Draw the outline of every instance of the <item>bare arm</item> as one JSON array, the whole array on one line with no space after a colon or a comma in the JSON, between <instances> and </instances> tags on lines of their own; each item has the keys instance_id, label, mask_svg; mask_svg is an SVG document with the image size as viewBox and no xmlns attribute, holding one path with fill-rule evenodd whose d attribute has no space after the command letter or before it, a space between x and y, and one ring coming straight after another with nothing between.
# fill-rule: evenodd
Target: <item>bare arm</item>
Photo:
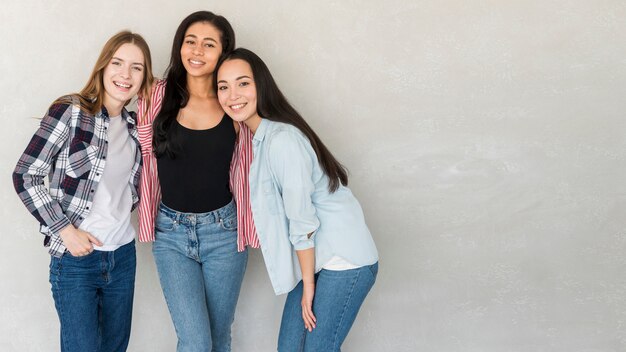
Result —
<instances>
[{"instance_id":1,"label":"bare arm","mask_svg":"<svg viewBox=\"0 0 626 352\"><path fill-rule=\"evenodd\" d=\"M302 317L306 328L310 333L316 326L316 318L312 310L313 299L315 292L315 283L314 279L315 263L315 251L314 247L308 249L296 251L301 269L302 273L303 289L301 305L302 307Z\"/></svg>"}]
</instances>

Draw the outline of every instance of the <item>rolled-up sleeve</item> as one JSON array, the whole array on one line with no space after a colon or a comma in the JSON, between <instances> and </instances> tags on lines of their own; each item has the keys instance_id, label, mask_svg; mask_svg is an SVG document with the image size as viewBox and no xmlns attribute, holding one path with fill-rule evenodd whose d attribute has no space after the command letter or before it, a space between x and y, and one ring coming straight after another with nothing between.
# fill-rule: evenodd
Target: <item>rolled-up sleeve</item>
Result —
<instances>
[{"instance_id":1,"label":"rolled-up sleeve","mask_svg":"<svg viewBox=\"0 0 626 352\"><path fill-rule=\"evenodd\" d=\"M314 247L314 234L320 225L312 199L312 195L315 189L315 185L313 181L313 163L318 162L307 138L292 131L280 131L273 135L270 143L268 156L271 167L281 190L285 214L289 222L289 239L296 250L302 250Z\"/></svg>"}]
</instances>

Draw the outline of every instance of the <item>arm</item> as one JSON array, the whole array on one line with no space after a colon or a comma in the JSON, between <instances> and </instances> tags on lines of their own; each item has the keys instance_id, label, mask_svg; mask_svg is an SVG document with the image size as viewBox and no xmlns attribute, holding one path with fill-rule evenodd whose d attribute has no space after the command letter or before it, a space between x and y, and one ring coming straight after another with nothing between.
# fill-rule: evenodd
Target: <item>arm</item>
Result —
<instances>
[{"instance_id":1,"label":"arm","mask_svg":"<svg viewBox=\"0 0 626 352\"><path fill-rule=\"evenodd\" d=\"M53 104L42 120L39 128L34 135L19 160L13 173L13 181L16 192L29 211L40 223L45 225L49 228L53 235L60 236L68 250L73 254L79 255L92 247L91 242L100 243L89 234L79 230L74 227L64 213L58 201L53 199L44 184L44 177L48 175L62 148L69 137L70 123L72 111L70 104Z\"/></svg>"},{"instance_id":2,"label":"arm","mask_svg":"<svg viewBox=\"0 0 626 352\"><path fill-rule=\"evenodd\" d=\"M310 248L305 250L297 250L296 252L302 273L303 290L301 303L302 311L302 316L305 327L310 333L316 326L316 318L312 310L312 306L315 289L314 273L315 269L315 255L314 248Z\"/></svg>"},{"instance_id":3,"label":"arm","mask_svg":"<svg viewBox=\"0 0 626 352\"><path fill-rule=\"evenodd\" d=\"M310 331L315 328L316 318L312 310L313 299L315 292L315 283L314 279L315 267L314 233L320 225L319 220L316 215L316 210L311 197L315 189L314 183L312 178L315 154L305 138L292 132L280 132L272 138L269 152L272 171L282 191L282 198L286 215L289 221L289 232L290 240L296 251L302 273L303 290L301 303L302 309L302 316L306 329Z\"/></svg>"},{"instance_id":4,"label":"arm","mask_svg":"<svg viewBox=\"0 0 626 352\"><path fill-rule=\"evenodd\" d=\"M160 194L157 172L156 161L153 151L152 143L153 135L152 124L161 107L162 102L166 85L164 80L156 80L152 87L149 107L147 99L139 96L138 103L138 122L137 126L139 142L141 147L142 159L142 166L140 176L139 198L138 213L138 225L139 239L141 242L154 241L154 226Z\"/></svg>"},{"instance_id":5,"label":"arm","mask_svg":"<svg viewBox=\"0 0 626 352\"><path fill-rule=\"evenodd\" d=\"M271 170L280 189L285 212L289 225L289 238L295 250L302 250L314 247L315 232L320 225L312 199L312 195L315 191L315 184L313 180L313 169L317 159L307 139L293 131L281 131L271 136L268 155Z\"/></svg>"},{"instance_id":6,"label":"arm","mask_svg":"<svg viewBox=\"0 0 626 352\"><path fill-rule=\"evenodd\" d=\"M43 118L38 129L31 139L24 152L21 156L13 172L13 184L18 195L31 214L42 224L46 225L53 233L58 233L62 229L70 225L70 221L65 215L59 203L51 197L44 183L44 177L48 175L62 147L67 140L69 135L71 112L71 106L67 104L54 104Z\"/></svg>"}]
</instances>

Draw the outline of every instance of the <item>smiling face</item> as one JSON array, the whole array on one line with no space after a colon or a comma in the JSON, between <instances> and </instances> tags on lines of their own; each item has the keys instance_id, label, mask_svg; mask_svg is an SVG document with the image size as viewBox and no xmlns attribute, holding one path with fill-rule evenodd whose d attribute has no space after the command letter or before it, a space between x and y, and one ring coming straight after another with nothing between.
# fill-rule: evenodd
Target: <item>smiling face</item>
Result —
<instances>
[{"instance_id":1,"label":"smiling face","mask_svg":"<svg viewBox=\"0 0 626 352\"><path fill-rule=\"evenodd\" d=\"M217 91L218 99L223 110L234 120L240 122L244 122L253 132L262 120L257 111L257 93L254 78L251 67L246 61L239 59L234 59L223 62L217 74Z\"/></svg>"},{"instance_id":2,"label":"smiling face","mask_svg":"<svg viewBox=\"0 0 626 352\"><path fill-rule=\"evenodd\" d=\"M103 83L105 91L104 98L104 105L112 116L119 115L123 106L132 98L136 95L141 87L144 78L145 62L144 56L140 48L133 44L127 43L120 46L107 65L103 72Z\"/></svg>"},{"instance_id":3,"label":"smiling face","mask_svg":"<svg viewBox=\"0 0 626 352\"><path fill-rule=\"evenodd\" d=\"M180 50L181 60L189 76L198 77L206 76L210 78L213 73L218 60L222 52L222 45L220 40L221 34L219 30L211 24L206 22L196 22L188 27Z\"/></svg>"}]
</instances>

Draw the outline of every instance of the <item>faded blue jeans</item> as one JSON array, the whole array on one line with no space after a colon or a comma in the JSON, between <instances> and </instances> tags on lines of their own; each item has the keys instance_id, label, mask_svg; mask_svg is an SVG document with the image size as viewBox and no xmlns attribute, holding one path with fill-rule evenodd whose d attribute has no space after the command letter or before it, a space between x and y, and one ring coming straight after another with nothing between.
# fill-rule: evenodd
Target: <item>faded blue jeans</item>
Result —
<instances>
[{"instance_id":1,"label":"faded blue jeans","mask_svg":"<svg viewBox=\"0 0 626 352\"><path fill-rule=\"evenodd\" d=\"M235 310L247 262L247 251L237 253L237 223L235 202L231 201L228 205L209 213L181 213L161 204L156 221L156 240L152 248L162 288L178 338L177 352L217 351L231 351L231 326L234 320Z\"/></svg>"},{"instance_id":2,"label":"faded blue jeans","mask_svg":"<svg viewBox=\"0 0 626 352\"><path fill-rule=\"evenodd\" d=\"M335 271L323 269L315 275L316 285L313 306L313 312L317 320L315 329L310 333L305 329L302 317L301 301L302 297L302 281L288 294L283 312L278 343L278 352L332 352L341 350L341 346L354 322L360 308L376 279L378 268L378 263L371 265L349 270Z\"/></svg>"},{"instance_id":3,"label":"faded blue jeans","mask_svg":"<svg viewBox=\"0 0 626 352\"><path fill-rule=\"evenodd\" d=\"M60 258L51 257L49 278L56 309L60 320L61 332L61 352L125 352L128 345L130 336L136 266L136 256L134 241L113 251L101 251L95 250L86 256L76 257L67 252Z\"/></svg>"}]
</instances>

